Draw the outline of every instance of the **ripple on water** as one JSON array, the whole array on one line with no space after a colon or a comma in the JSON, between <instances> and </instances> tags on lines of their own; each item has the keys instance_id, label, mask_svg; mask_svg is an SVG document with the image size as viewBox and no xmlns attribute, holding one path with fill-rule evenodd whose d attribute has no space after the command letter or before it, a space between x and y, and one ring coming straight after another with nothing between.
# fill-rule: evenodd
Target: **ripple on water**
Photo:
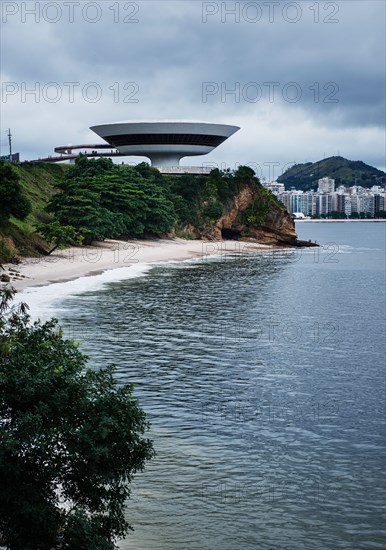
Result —
<instances>
[{"instance_id":1,"label":"ripple on water","mask_svg":"<svg viewBox=\"0 0 386 550\"><path fill-rule=\"evenodd\" d=\"M103 288L60 303L62 321L81 335L81 346L96 366L104 365L107 357L116 364L120 382L135 382L136 393L149 418L157 455L133 484L133 495L126 514L137 530L119 545L123 550L184 549L233 550L237 548L271 550L380 549L385 547L384 435L384 356L380 345L384 337L382 288L383 278L377 257L383 248L372 235L374 250L355 228L357 243L350 241L345 228L341 230L342 249L337 264L325 263L326 248L317 264L314 251L306 251L300 257L255 255L153 267L137 280L111 282ZM319 241L323 224L308 224ZM364 263L367 277L357 276Z\"/></svg>"}]
</instances>

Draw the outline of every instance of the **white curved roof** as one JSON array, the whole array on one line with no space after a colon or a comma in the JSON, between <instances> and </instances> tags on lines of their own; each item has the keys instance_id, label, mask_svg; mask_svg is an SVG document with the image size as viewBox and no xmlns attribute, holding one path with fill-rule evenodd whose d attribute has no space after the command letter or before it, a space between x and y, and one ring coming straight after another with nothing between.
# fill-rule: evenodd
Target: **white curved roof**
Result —
<instances>
[{"instance_id":1,"label":"white curved roof","mask_svg":"<svg viewBox=\"0 0 386 550\"><path fill-rule=\"evenodd\" d=\"M113 147L117 148L120 153L137 156L145 156L151 159L152 165L165 166L178 166L180 159L186 156L204 155L211 151L240 129L240 127L226 124L194 121L174 121L170 120L154 121L146 121L142 120L137 122L132 120L96 125L89 128Z\"/></svg>"},{"instance_id":2,"label":"white curved roof","mask_svg":"<svg viewBox=\"0 0 386 550\"><path fill-rule=\"evenodd\" d=\"M185 133L192 134L218 135L220 136L229 137L240 129L238 126L216 123L203 122L171 121L164 121L141 121L137 122L131 121L116 122L91 126L90 129L96 133L102 138L106 138L106 136L138 134L161 134L166 132L170 134L180 135Z\"/></svg>"},{"instance_id":3,"label":"white curved roof","mask_svg":"<svg viewBox=\"0 0 386 550\"><path fill-rule=\"evenodd\" d=\"M153 119L133 119L129 120L125 120L110 122L102 123L93 126L116 124L137 124L141 123L152 124L173 123L180 124L201 124L222 125L229 125L224 123L219 122L207 121L196 120L192 119L193 120L179 119L157 119L159 120Z\"/></svg>"}]
</instances>

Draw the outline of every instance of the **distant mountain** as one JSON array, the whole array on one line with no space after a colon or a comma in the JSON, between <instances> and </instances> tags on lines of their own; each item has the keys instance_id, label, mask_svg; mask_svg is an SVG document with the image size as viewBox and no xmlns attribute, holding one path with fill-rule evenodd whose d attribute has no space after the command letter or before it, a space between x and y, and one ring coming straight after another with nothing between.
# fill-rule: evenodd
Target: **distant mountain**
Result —
<instances>
[{"instance_id":1,"label":"distant mountain","mask_svg":"<svg viewBox=\"0 0 386 550\"><path fill-rule=\"evenodd\" d=\"M286 189L293 187L304 191L317 188L317 180L323 177L329 177L335 179L335 186L343 185L347 186L360 185L364 187L369 187L386 183L386 173L375 168L360 161L351 161L339 156L333 156L313 163L311 162L295 165L286 170L276 181L284 183Z\"/></svg>"}]
</instances>

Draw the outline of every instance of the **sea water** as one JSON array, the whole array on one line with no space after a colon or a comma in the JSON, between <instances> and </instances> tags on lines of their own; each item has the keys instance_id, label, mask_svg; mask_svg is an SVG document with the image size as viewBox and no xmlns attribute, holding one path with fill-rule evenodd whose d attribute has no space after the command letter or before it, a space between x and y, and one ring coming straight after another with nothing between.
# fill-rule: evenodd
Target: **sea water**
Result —
<instances>
[{"instance_id":1,"label":"sea water","mask_svg":"<svg viewBox=\"0 0 386 550\"><path fill-rule=\"evenodd\" d=\"M157 455L134 480L126 516L135 529L118 547L127 550L205 550L266 550L385 549L385 259L385 223L302 223L296 227L300 238L319 241L320 248L248 253L237 243L224 243L231 255L218 248L217 255L188 261L149 265L136 265L96 276L29 291L21 296L31 305L33 314L58 317L68 337L76 337L95 368L115 362L119 381L135 383L135 393L148 416Z\"/></svg>"}]
</instances>

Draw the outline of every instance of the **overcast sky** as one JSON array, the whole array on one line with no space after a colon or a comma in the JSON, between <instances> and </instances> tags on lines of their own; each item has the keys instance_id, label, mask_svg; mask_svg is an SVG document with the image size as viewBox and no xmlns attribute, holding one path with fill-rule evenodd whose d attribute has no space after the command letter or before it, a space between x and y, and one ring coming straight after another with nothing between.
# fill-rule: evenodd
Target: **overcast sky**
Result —
<instances>
[{"instance_id":1,"label":"overcast sky","mask_svg":"<svg viewBox=\"0 0 386 550\"><path fill-rule=\"evenodd\" d=\"M232 169L237 163L254 165L260 177L273 180L290 164L313 161L338 154L352 160L360 160L385 170L385 2L381 0L312 1L204 2L193 0L118 2L111 0L91 2L81 0L57 2L1 2L2 31L1 36L1 155L8 152L7 129L12 128L14 152L19 151L23 160L51 155L58 145L102 142L88 127L101 123L126 120L181 119L228 123L240 126L241 130L208 156L185 158L181 164L215 163Z\"/></svg>"}]
</instances>

